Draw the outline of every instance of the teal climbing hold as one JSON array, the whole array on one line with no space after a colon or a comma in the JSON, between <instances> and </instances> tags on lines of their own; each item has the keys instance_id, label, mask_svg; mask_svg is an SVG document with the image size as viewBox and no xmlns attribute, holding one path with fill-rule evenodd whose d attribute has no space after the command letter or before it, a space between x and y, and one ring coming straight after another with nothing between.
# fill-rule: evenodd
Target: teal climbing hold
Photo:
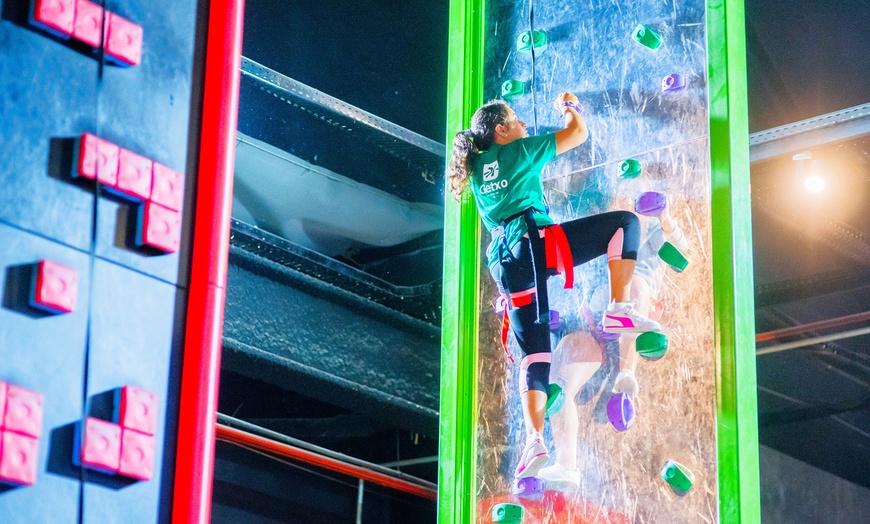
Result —
<instances>
[{"instance_id":1,"label":"teal climbing hold","mask_svg":"<svg viewBox=\"0 0 870 524\"><path fill-rule=\"evenodd\" d=\"M517 37L516 45L517 51L524 52L531 52L533 43L534 41L534 49L541 51L548 45L548 38L546 33L542 31L534 31L534 39L530 31L525 31Z\"/></svg>"},{"instance_id":2,"label":"teal climbing hold","mask_svg":"<svg viewBox=\"0 0 870 524\"><path fill-rule=\"evenodd\" d=\"M643 359L654 361L660 359L666 354L668 347L668 339L666 335L656 332L645 332L638 336L635 343L637 352Z\"/></svg>"},{"instance_id":3,"label":"teal climbing hold","mask_svg":"<svg viewBox=\"0 0 870 524\"><path fill-rule=\"evenodd\" d=\"M525 93L526 83L521 81L512 79L504 82L501 87L501 97L507 100L522 95Z\"/></svg>"},{"instance_id":4,"label":"teal climbing hold","mask_svg":"<svg viewBox=\"0 0 870 524\"><path fill-rule=\"evenodd\" d=\"M621 163L619 168L620 172L619 177L626 179L633 179L638 177L642 172L642 166L640 162L634 159L627 159Z\"/></svg>"},{"instance_id":5,"label":"teal climbing hold","mask_svg":"<svg viewBox=\"0 0 870 524\"><path fill-rule=\"evenodd\" d=\"M681 496L689 492L693 486L693 474L683 465L671 460L667 460L660 472L661 476L675 492Z\"/></svg>"},{"instance_id":6,"label":"teal climbing hold","mask_svg":"<svg viewBox=\"0 0 870 524\"><path fill-rule=\"evenodd\" d=\"M662 39L660 35L644 24L640 24L634 31L633 36L634 40L646 47L652 50L658 49L662 44Z\"/></svg>"},{"instance_id":7,"label":"teal climbing hold","mask_svg":"<svg viewBox=\"0 0 870 524\"><path fill-rule=\"evenodd\" d=\"M548 386L545 416L548 418L556 414L563 407L565 400L565 395L561 386L556 383L552 383Z\"/></svg>"},{"instance_id":8,"label":"teal climbing hold","mask_svg":"<svg viewBox=\"0 0 870 524\"><path fill-rule=\"evenodd\" d=\"M524 513L523 507L517 504L505 503L494 505L492 512L492 522L503 524L520 524L522 521Z\"/></svg>"},{"instance_id":9,"label":"teal climbing hold","mask_svg":"<svg viewBox=\"0 0 870 524\"><path fill-rule=\"evenodd\" d=\"M681 272L685 270L689 262L685 255L676 247L672 244L666 241L659 250L658 253L659 257L672 268L675 272Z\"/></svg>"}]
</instances>

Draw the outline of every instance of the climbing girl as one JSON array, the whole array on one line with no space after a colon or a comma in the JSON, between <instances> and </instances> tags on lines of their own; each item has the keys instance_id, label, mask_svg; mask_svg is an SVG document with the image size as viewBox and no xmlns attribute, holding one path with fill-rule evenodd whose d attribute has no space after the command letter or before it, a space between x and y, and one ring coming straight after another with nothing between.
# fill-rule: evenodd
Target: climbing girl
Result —
<instances>
[{"instance_id":1,"label":"climbing girl","mask_svg":"<svg viewBox=\"0 0 870 524\"><path fill-rule=\"evenodd\" d=\"M457 200L470 185L483 223L492 236L487 252L489 269L500 291L507 299L510 327L522 351L520 389L527 440L514 474L516 478L534 477L549 457L542 435L547 398L551 355L546 280L549 275L565 271L566 288L573 287L573 267L607 254L612 301L604 313L603 328L610 332L643 332L660 330L659 324L639 314L629 301L629 290L636 259L640 233L639 221L632 212L616 211L556 224L546 213L541 175L542 167L557 156L582 144L588 137L587 126L580 113L576 95L561 92L553 103L564 116L564 129L552 134L529 137L525 125L505 101L490 101L477 110L472 118L470 129L456 134L453 141L453 155L448 168L448 187Z\"/></svg>"}]
</instances>

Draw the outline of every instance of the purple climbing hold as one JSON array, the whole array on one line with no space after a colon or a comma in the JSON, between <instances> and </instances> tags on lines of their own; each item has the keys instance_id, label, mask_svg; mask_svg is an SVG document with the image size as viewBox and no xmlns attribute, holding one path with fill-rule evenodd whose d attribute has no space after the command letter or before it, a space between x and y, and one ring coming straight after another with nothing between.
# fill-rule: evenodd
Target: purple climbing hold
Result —
<instances>
[{"instance_id":1,"label":"purple climbing hold","mask_svg":"<svg viewBox=\"0 0 870 524\"><path fill-rule=\"evenodd\" d=\"M544 484L543 480L537 477L527 477L514 480L512 485L511 492L512 494L522 498L536 500L542 498L544 494Z\"/></svg>"},{"instance_id":2,"label":"purple climbing hold","mask_svg":"<svg viewBox=\"0 0 870 524\"><path fill-rule=\"evenodd\" d=\"M662 91L666 93L678 93L684 91L687 87L687 80L682 74L675 73L665 77L662 81Z\"/></svg>"},{"instance_id":3,"label":"purple climbing hold","mask_svg":"<svg viewBox=\"0 0 870 524\"><path fill-rule=\"evenodd\" d=\"M666 196L662 193L651 191L640 194L635 200L635 211L639 214L647 216L658 216L667 205L667 201Z\"/></svg>"},{"instance_id":4,"label":"purple climbing hold","mask_svg":"<svg viewBox=\"0 0 870 524\"><path fill-rule=\"evenodd\" d=\"M600 339L607 342L612 341L618 340L620 336L620 333L612 333L604 331L603 326L600 321L597 325L598 334Z\"/></svg>"},{"instance_id":5,"label":"purple climbing hold","mask_svg":"<svg viewBox=\"0 0 870 524\"><path fill-rule=\"evenodd\" d=\"M557 330L561 328L561 321L559 311L550 309L549 314L549 326L551 331Z\"/></svg>"},{"instance_id":6,"label":"purple climbing hold","mask_svg":"<svg viewBox=\"0 0 870 524\"><path fill-rule=\"evenodd\" d=\"M507 308L507 297L504 295L499 295L494 304L495 312L498 316L502 316Z\"/></svg>"},{"instance_id":7,"label":"purple climbing hold","mask_svg":"<svg viewBox=\"0 0 870 524\"><path fill-rule=\"evenodd\" d=\"M607 415L610 422L617 431L625 431L633 425L635 420L635 411L632 399L628 394L621 392L613 395L608 402L607 407Z\"/></svg>"}]
</instances>

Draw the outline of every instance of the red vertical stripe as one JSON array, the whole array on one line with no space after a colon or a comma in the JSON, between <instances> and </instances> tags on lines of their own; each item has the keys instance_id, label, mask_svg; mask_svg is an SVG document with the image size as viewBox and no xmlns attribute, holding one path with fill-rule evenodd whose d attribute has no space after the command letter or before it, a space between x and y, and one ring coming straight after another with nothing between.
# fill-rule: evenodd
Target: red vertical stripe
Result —
<instances>
[{"instance_id":1,"label":"red vertical stripe","mask_svg":"<svg viewBox=\"0 0 870 524\"><path fill-rule=\"evenodd\" d=\"M210 521L223 315L228 258L236 132L238 112L244 0L212 0L210 5L203 100L200 150L192 256L192 264L180 400L173 511L173 524L206 524Z\"/></svg>"}]
</instances>

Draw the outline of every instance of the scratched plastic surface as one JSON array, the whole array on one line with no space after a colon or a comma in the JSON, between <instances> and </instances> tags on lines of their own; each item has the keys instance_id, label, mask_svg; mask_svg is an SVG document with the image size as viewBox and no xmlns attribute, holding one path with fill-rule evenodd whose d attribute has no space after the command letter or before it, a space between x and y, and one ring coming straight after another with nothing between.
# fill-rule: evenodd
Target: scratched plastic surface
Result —
<instances>
[{"instance_id":1,"label":"scratched plastic surface","mask_svg":"<svg viewBox=\"0 0 870 524\"><path fill-rule=\"evenodd\" d=\"M639 361L636 371L641 390L636 399L637 421L628 431L618 433L607 421L605 409L619 367L619 342L599 342L593 328L606 304L607 277L604 256L576 269L574 289L563 290L563 277L549 278L550 308L560 311L565 326L550 337L554 352L551 379L568 374L577 353L557 346L565 336L575 337L587 351L603 351L604 362L574 398L567 397L564 410L576 410L579 426L575 441L580 487L565 483L547 483L547 494L539 501L521 501L510 495L510 482L525 439L518 390L520 352L512 338L508 345L518 364L508 364L498 342L500 323L492 308L497 291L486 269L482 267L479 437L478 522L488 522L491 505L502 502L522 503L526 509L525 523L587 522L678 523L719 522L716 458L715 365L710 247L710 182L704 1L673 2L584 0L535 1L533 29L548 32L549 46L534 57L534 83L532 55L515 51L516 35L529 29L530 1L488 1L485 88L487 98L498 98L501 83L511 78L529 82L535 89L510 102L532 134L551 132L561 127L561 117L551 104L558 92L573 91L584 105L591 138L587 143L552 162L543 174L552 217L558 222L615 209L632 209L635 196L647 190L669 194L669 211L687 238L689 266L682 274L665 268L658 295L665 307L661 322L671 344L666 357L654 362ZM680 497L660 478L659 471L668 458L687 466L694 476L694 488ZM646 24L663 36L664 44L655 53L635 42L630 35L638 24ZM545 440L552 456L564 451L564 427L559 420L546 423ZM681 94L662 93L661 80L672 72L687 76L689 88ZM618 179L619 164L628 157L642 162L644 173L635 180ZM646 230L655 220L640 216L644 241ZM554 449L554 425L563 442Z\"/></svg>"}]
</instances>

